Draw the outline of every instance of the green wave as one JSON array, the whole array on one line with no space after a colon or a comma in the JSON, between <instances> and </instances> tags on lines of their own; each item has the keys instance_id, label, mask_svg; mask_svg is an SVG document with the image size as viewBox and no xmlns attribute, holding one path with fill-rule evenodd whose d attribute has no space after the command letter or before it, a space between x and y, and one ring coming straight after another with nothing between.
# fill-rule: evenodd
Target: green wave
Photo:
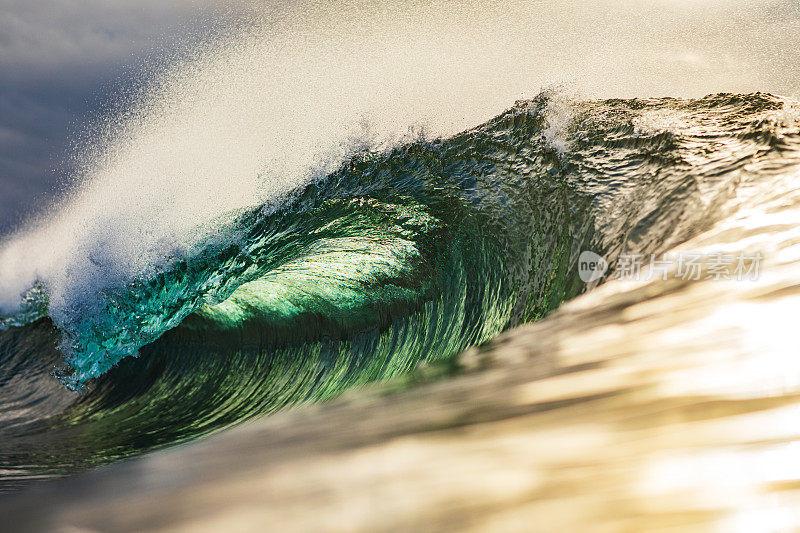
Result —
<instances>
[{"instance_id":1,"label":"green wave","mask_svg":"<svg viewBox=\"0 0 800 533\"><path fill-rule=\"evenodd\" d=\"M619 253L662 253L726 216L729 202L750 182L767 179L797 162L798 118L787 100L767 95L717 95L698 100L659 99L564 102L543 94L474 129L448 139L420 140L386 152L361 154L336 170L269 204L236 213L196 229L191 250L154 274L93 296L101 305L76 304L70 317L47 318L46 287L33 287L24 316L15 317L19 325L0 332L0 390L23 390L37 416L0 432L0 454L8 464L45 465L48 472L67 471L177 442L295 403L329 398L355 385L405 374L423 362L444 361L514 325L539 318L588 288L579 278L576 263L581 252L589 249L607 258L613 271ZM83 393L75 399L67 389L55 390L47 373L59 359L61 380Z\"/></svg>"},{"instance_id":2,"label":"green wave","mask_svg":"<svg viewBox=\"0 0 800 533\"><path fill-rule=\"evenodd\" d=\"M483 341L513 322L542 316L565 298L576 294L582 287L568 267L580 244L588 243L591 227L590 196L562 179L562 159L543 136L545 98L535 106L515 109L482 128L446 140L422 141L385 153L361 155L336 172L290 194L277 204L266 205L199 228L190 254L150 279L134 281L103 295L102 304L79 310L76 320L61 324L69 367L61 376L70 386L79 387L177 326L213 332L235 329L254 331L270 346L283 341L304 342L324 338L342 339L369 329L381 329L437 300L458 333L435 353L416 355L431 358L447 357L469 345ZM546 193L545 203L536 197Z\"/></svg>"}]
</instances>

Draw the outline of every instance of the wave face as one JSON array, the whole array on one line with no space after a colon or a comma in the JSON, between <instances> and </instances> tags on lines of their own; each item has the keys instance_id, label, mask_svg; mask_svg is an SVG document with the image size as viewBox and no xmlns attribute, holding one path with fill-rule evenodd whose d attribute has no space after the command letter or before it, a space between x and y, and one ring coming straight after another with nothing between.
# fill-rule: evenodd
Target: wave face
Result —
<instances>
[{"instance_id":1,"label":"wave face","mask_svg":"<svg viewBox=\"0 0 800 533\"><path fill-rule=\"evenodd\" d=\"M620 253L663 253L729 215L747 195L797 163L799 114L793 101L767 95L716 95L697 100L671 99L576 101L545 92L516 106L485 124L455 136L430 140L420 138L389 150L362 150L338 168L257 206L240 209L191 229L190 247L165 254L158 267L60 302L54 314L46 281L34 281L13 310L0 316L0 451L6 488L37 477L56 475L192 438L289 405L328 398L355 385L405 374L422 362L450 361L465 348L486 341L508 327L543 317L562 302L589 288L579 278L576 263L581 251L591 250L608 258L612 271ZM100 255L90 258L100 271L114 272L112 259Z\"/></svg>"}]
</instances>

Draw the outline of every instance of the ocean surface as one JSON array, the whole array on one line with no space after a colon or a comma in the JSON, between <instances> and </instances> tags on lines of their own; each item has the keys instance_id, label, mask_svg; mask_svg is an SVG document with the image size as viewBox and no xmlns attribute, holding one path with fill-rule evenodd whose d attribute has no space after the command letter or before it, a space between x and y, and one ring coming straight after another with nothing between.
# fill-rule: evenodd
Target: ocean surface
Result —
<instances>
[{"instance_id":1,"label":"ocean surface","mask_svg":"<svg viewBox=\"0 0 800 533\"><path fill-rule=\"evenodd\" d=\"M549 91L516 103L501 115L459 134L429 138L423 131L388 145L348 145L339 162L293 182L254 204L181 225L179 231L128 236L133 244L121 254L110 223L86 230L67 256L54 249L51 262L29 261L20 249L49 253L25 236L0 243L0 264L8 274L0 293L0 491L12 491L40 479L56 477L189 440L295 405L331 399L349 388L404 375L421 365L458 366L456 355L511 328L545 317L562 303L624 272L630 257L664 258L678 245L716 225L739 217L762 195L775 190L800 171L800 108L794 100L767 94L716 94L698 99L675 98L582 100ZM603 257L608 266L603 276L586 282L579 259L586 250ZM672 282L652 283L652 299L673 291Z\"/></svg>"}]
</instances>

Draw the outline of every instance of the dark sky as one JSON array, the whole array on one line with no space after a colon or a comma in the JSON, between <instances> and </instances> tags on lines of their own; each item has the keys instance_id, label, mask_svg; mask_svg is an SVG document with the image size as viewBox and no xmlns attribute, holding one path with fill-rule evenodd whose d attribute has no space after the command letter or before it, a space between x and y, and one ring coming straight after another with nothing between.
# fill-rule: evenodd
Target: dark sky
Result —
<instances>
[{"instance_id":1,"label":"dark sky","mask_svg":"<svg viewBox=\"0 0 800 533\"><path fill-rule=\"evenodd\" d=\"M159 62L189 49L196 40L211 39L210 19L216 22L237 16L231 3L225 3L224 13L215 1L204 0L201 6L188 0L0 0L0 234L6 234L31 211L56 193L60 184L70 176L72 147L85 125L96 121L142 73L151 68L154 56Z\"/></svg>"}]
</instances>

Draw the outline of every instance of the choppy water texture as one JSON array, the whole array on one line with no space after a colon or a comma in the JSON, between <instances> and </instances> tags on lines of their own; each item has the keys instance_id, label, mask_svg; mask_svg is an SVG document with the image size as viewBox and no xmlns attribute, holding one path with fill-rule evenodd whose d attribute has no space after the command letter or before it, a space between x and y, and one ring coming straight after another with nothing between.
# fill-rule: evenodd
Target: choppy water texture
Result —
<instances>
[{"instance_id":1,"label":"choppy water texture","mask_svg":"<svg viewBox=\"0 0 800 533\"><path fill-rule=\"evenodd\" d=\"M794 101L765 94L709 96L698 100L665 99L578 101L545 92L514 107L485 124L447 139L418 139L390 150L355 153L340 169L303 184L267 204L234 212L192 230L189 248L165 251L157 269L106 283L94 293L76 293L53 314L47 284L39 280L24 293L17 312L0 315L0 483L6 489L189 439L297 403L327 399L354 385L400 376L423 362L446 364L468 347L485 342L507 328L542 318L563 302L589 289L578 277L577 258L587 249L608 258L611 277L621 254L662 254L708 229L741 216L767 191L774 191L797 173L800 162L800 113ZM114 272L109 257L92 257L99 272ZM653 298L674 289L666 281L650 288Z\"/></svg>"}]
</instances>

